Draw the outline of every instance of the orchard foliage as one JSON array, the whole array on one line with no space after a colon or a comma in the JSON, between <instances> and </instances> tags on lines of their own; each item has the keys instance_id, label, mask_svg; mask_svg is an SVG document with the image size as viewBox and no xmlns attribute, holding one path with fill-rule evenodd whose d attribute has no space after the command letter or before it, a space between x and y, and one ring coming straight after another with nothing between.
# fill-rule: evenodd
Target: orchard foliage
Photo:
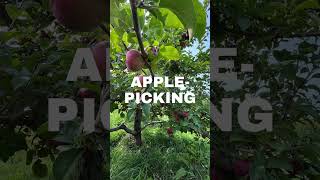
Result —
<instances>
[{"instance_id":1,"label":"orchard foliage","mask_svg":"<svg viewBox=\"0 0 320 180\"><path fill-rule=\"evenodd\" d=\"M89 82L84 78L74 83L66 82L66 78L75 53L78 48L91 48L99 70L101 74L105 74L105 50L109 36L106 30L107 20L107 7L108 1L101 0L87 1L77 1L69 0L65 1L57 0L25 0L20 1L10 0L0 2L0 133L1 161L7 161L17 150L27 150L27 164L32 166L33 173L40 177L47 176L51 171L54 179L101 179L107 176L106 170L108 165L106 159L108 134L99 132L85 134L82 129L83 115L83 98L95 98L98 112L101 87L107 87L99 82ZM77 102L79 111L78 117L74 121L63 124L62 130L58 133L48 132L48 98L72 98ZM44 160L50 158L53 162L53 170L48 170Z\"/></svg>"},{"instance_id":2,"label":"orchard foliage","mask_svg":"<svg viewBox=\"0 0 320 180\"><path fill-rule=\"evenodd\" d=\"M141 131L151 125L161 124L162 129L170 136L174 135L174 131L190 132L195 133L201 136L207 137L209 129L209 91L208 87L209 67L209 51L207 39L206 38L209 34L206 21L208 1L202 3L197 0L156 0L134 1L115 0L111 2L111 16L110 21L111 35L111 46L110 53L112 66L111 95L112 107L111 111L118 110L123 120L119 127L115 127L114 130L122 129L135 136L137 145L141 145ZM169 76L172 81L175 76L182 76L190 83L186 89L181 91L193 91L196 95L196 104L169 104L155 103L147 104L125 103L125 92L180 92L181 90L177 88L167 88L163 86L157 87L149 86L145 88L130 87L133 77L137 76ZM137 17L132 16L132 1L137 6ZM175 114L179 112L185 112L189 116L182 116L178 121ZM140 25L137 33L136 25ZM169 117L167 121L163 120L165 117Z\"/></svg>"},{"instance_id":3,"label":"orchard foliage","mask_svg":"<svg viewBox=\"0 0 320 180\"><path fill-rule=\"evenodd\" d=\"M242 131L234 118L234 130L230 133L220 132L216 127L212 126L213 137L211 137L212 147L212 173L216 178L247 179L288 179L292 178L299 179L320 179L320 138L319 134L320 104L319 94L320 62L319 50L320 24L319 18L320 12L319 0L275 1L270 0L264 1L227 0L212 2L213 14L216 18L212 23L212 47L234 47L238 48L238 54L235 58L236 70L241 64L248 63L254 65L254 73L242 73L237 77L242 80L236 88L235 82L226 82L226 84L233 83L233 88L224 88L224 83L211 82L211 101L219 107L220 98L231 97L241 102L247 94L258 96L268 100L273 105L273 132L249 133ZM260 110L255 108L252 112L257 112ZM233 117L237 116L235 108Z\"/></svg>"}]
</instances>

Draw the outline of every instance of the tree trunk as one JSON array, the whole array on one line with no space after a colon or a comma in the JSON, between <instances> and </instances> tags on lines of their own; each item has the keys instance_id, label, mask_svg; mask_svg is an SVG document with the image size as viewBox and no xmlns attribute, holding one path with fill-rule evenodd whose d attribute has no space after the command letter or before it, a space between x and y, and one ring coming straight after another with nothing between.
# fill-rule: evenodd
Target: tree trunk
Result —
<instances>
[{"instance_id":1,"label":"tree trunk","mask_svg":"<svg viewBox=\"0 0 320 180\"><path fill-rule=\"evenodd\" d=\"M136 145L141 146L142 144L141 127L142 114L142 110L140 105L141 104L137 105L137 108L135 112L134 130L137 133L134 136Z\"/></svg>"}]
</instances>

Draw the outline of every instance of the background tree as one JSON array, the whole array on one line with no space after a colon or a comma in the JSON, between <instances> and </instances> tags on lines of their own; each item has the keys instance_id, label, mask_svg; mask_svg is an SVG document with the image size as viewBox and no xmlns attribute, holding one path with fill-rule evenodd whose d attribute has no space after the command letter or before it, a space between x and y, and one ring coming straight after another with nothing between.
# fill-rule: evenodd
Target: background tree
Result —
<instances>
[{"instance_id":1,"label":"background tree","mask_svg":"<svg viewBox=\"0 0 320 180\"><path fill-rule=\"evenodd\" d=\"M108 23L107 17L108 11L107 5L109 1L99 0L90 1L56 0L28 0L16 1L10 0L0 2L0 60L0 82L0 104L1 160L6 161L17 151L23 149L27 151L26 164L32 164L33 173L39 177L47 177L48 171L45 159L50 157L53 162L52 178L59 179L103 179L108 176L109 134L105 131L98 131L90 134L84 133L81 125L82 119L83 98L96 98L97 114L99 106L107 97L108 82L91 82L85 79L72 83L65 82L72 61L77 48L90 47L100 70L107 59L105 49L108 45L105 41L109 41L109 34L106 28ZM79 106L79 115L74 121L63 124L61 132L56 133L48 132L48 98L74 98ZM105 73L105 68L101 73Z\"/></svg>"},{"instance_id":2,"label":"background tree","mask_svg":"<svg viewBox=\"0 0 320 180\"><path fill-rule=\"evenodd\" d=\"M221 98L228 97L236 98L233 117L237 116L236 106L243 101L245 94L262 97L268 100L273 105L273 132L248 133L241 130L235 118L232 132L224 133L220 131L212 124L211 148L212 154L211 170L213 179L318 179L320 170L319 155L319 103L319 38L320 34L319 23L319 2L315 0L297 1L239 1L230 0L212 2L213 10L212 37L213 35L212 47L236 47L239 51L235 59L236 69L240 69L240 64L248 63L254 65L254 73L241 73L237 76L242 81L221 83L211 82L211 102L219 107ZM259 109L253 109L252 112L259 112Z\"/></svg>"}]
</instances>

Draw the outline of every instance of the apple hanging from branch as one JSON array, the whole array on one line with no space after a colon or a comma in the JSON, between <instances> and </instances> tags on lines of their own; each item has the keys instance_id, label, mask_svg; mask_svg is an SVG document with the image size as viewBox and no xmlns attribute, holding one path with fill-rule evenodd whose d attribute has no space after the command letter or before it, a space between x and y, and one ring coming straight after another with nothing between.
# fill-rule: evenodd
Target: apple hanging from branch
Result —
<instances>
[{"instance_id":1,"label":"apple hanging from branch","mask_svg":"<svg viewBox=\"0 0 320 180\"><path fill-rule=\"evenodd\" d=\"M127 50L126 57L126 64L128 71L135 71L133 72L141 70L145 64L145 63L141 54L139 51L133 49L128 51Z\"/></svg>"},{"instance_id":2,"label":"apple hanging from branch","mask_svg":"<svg viewBox=\"0 0 320 180\"><path fill-rule=\"evenodd\" d=\"M92 52L97 66L101 77L102 77L103 80L105 80L106 74L106 60L107 62L106 55L107 43L105 40L94 45L91 49Z\"/></svg>"}]
</instances>

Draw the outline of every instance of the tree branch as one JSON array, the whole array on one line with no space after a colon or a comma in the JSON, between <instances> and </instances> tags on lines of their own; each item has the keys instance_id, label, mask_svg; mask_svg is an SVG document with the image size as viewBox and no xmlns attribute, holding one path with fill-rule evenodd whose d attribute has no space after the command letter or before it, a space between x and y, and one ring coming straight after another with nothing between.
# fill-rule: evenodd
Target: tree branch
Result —
<instances>
[{"instance_id":1,"label":"tree branch","mask_svg":"<svg viewBox=\"0 0 320 180\"><path fill-rule=\"evenodd\" d=\"M137 10L137 5L136 0L130 0L131 10L132 14L132 18L134 27L138 41L141 52L146 65L150 72L153 80L154 76L154 74L151 67L150 63L146 60L148 60L148 56L146 52L145 51L141 35L141 32L138 19Z\"/></svg>"},{"instance_id":2,"label":"tree branch","mask_svg":"<svg viewBox=\"0 0 320 180\"><path fill-rule=\"evenodd\" d=\"M106 26L102 24L99 25L99 26L108 36L110 39L110 32Z\"/></svg>"},{"instance_id":3,"label":"tree branch","mask_svg":"<svg viewBox=\"0 0 320 180\"><path fill-rule=\"evenodd\" d=\"M137 133L135 131L130 129L123 123L119 126L114 128L112 128L109 130L107 131L112 132L114 132L119 130L123 130L130 134L134 135Z\"/></svg>"},{"instance_id":4,"label":"tree branch","mask_svg":"<svg viewBox=\"0 0 320 180\"><path fill-rule=\"evenodd\" d=\"M147 124L142 128L141 127L141 131L142 131L149 126L157 124L161 124L166 122L164 121L155 121L151 122Z\"/></svg>"}]
</instances>

